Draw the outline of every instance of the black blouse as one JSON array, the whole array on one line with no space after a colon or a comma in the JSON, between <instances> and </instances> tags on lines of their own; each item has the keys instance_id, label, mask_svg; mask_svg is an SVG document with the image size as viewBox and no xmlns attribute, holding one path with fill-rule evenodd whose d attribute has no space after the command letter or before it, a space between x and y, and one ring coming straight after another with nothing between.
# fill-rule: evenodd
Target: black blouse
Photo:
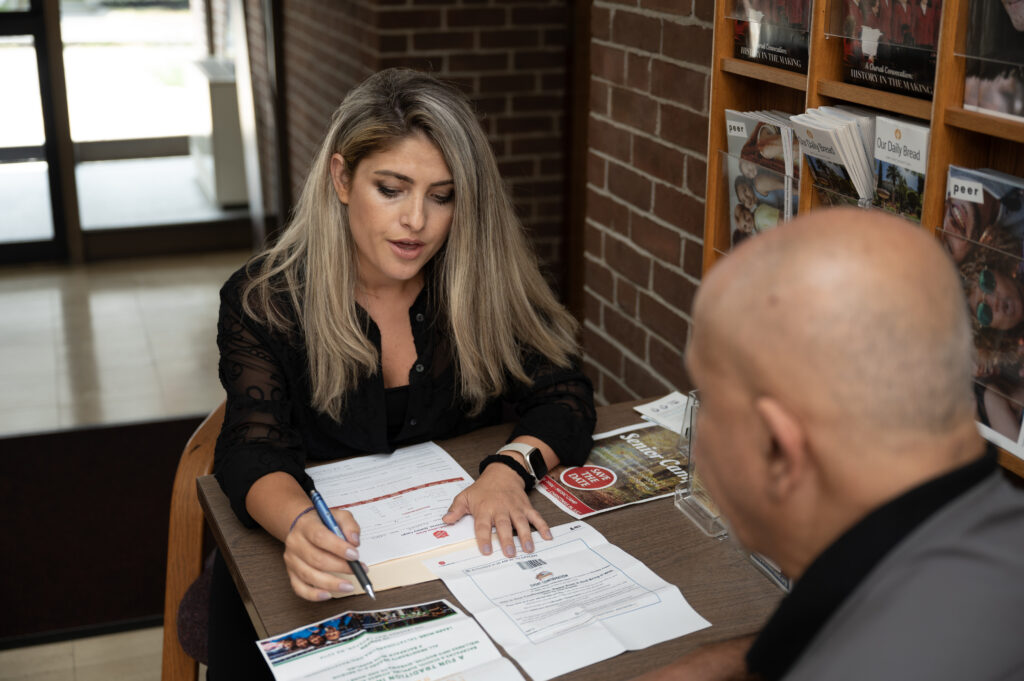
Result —
<instances>
[{"instance_id":1,"label":"black blouse","mask_svg":"<svg viewBox=\"0 0 1024 681\"><path fill-rule=\"evenodd\" d=\"M215 474L239 519L250 528L256 524L245 509L245 496L259 477L278 471L290 473L308 492L314 485L304 471L306 460L329 460L352 455L392 452L396 448L430 440L445 439L501 422L506 404L513 408L519 419L508 440L524 435L534 436L551 446L562 462L572 466L584 462L592 446L592 434L596 419L591 383L576 366L564 370L533 354L527 356L525 367L534 384L529 386L513 381L503 398L491 400L477 416L469 416L469 404L458 394L454 363L444 324L432 305L429 283L408 310L417 356L405 390L385 391L381 371L362 379L347 400L340 422L312 408L306 349L300 334L277 333L243 313L240 295L249 279L244 267L233 274L222 288L217 340L220 353L219 376L227 394L224 424L216 445ZM359 307L367 338L381 351L380 331L370 317ZM492 452L480 452L481 459Z\"/></svg>"}]
</instances>

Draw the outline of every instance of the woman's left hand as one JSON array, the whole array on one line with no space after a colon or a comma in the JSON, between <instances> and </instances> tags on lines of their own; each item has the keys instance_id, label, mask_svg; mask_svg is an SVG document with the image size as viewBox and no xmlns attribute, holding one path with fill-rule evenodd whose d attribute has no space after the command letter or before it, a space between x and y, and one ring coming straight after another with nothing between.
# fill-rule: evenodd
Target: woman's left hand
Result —
<instances>
[{"instance_id":1,"label":"woman's left hand","mask_svg":"<svg viewBox=\"0 0 1024 681\"><path fill-rule=\"evenodd\" d=\"M534 552L531 525L546 539L550 540L552 536L548 525L531 504L525 491L523 479L512 468L500 463L493 463L485 468L477 481L457 495L448 511L441 520L451 525L467 514L473 515L475 534L481 554L488 555L492 552L491 536L493 528L497 530L498 540L504 555L510 557L515 555L513 529L519 537L524 552Z\"/></svg>"}]
</instances>

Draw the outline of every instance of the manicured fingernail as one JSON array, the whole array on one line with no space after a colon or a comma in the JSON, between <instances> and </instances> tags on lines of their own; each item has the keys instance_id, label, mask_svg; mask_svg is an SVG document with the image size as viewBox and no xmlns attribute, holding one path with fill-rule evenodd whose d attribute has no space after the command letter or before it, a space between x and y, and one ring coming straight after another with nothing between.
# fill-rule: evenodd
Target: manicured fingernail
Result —
<instances>
[{"instance_id":1,"label":"manicured fingernail","mask_svg":"<svg viewBox=\"0 0 1024 681\"><path fill-rule=\"evenodd\" d=\"M492 551L492 546L489 544L487 544L482 547L481 551L483 555L490 555Z\"/></svg>"},{"instance_id":2,"label":"manicured fingernail","mask_svg":"<svg viewBox=\"0 0 1024 681\"><path fill-rule=\"evenodd\" d=\"M338 588L338 592L343 593L349 593L353 591L355 587L350 582L346 581L340 581Z\"/></svg>"},{"instance_id":3,"label":"manicured fingernail","mask_svg":"<svg viewBox=\"0 0 1024 681\"><path fill-rule=\"evenodd\" d=\"M315 598L319 601L325 601L331 598L331 594L325 591L318 591Z\"/></svg>"},{"instance_id":4,"label":"manicured fingernail","mask_svg":"<svg viewBox=\"0 0 1024 681\"><path fill-rule=\"evenodd\" d=\"M354 532L348 535L349 542L355 545L359 545L360 541L359 534L358 532Z\"/></svg>"},{"instance_id":5,"label":"manicured fingernail","mask_svg":"<svg viewBox=\"0 0 1024 681\"><path fill-rule=\"evenodd\" d=\"M513 545L508 545L504 547L504 552L505 556L509 557L513 557L515 554L515 549Z\"/></svg>"},{"instance_id":6,"label":"manicured fingernail","mask_svg":"<svg viewBox=\"0 0 1024 681\"><path fill-rule=\"evenodd\" d=\"M524 552L531 553L534 551L534 546L532 542L533 541L527 541L523 543L523 548Z\"/></svg>"},{"instance_id":7,"label":"manicured fingernail","mask_svg":"<svg viewBox=\"0 0 1024 681\"><path fill-rule=\"evenodd\" d=\"M359 556L358 552L354 548L350 548L346 550L345 556L349 560L358 560Z\"/></svg>"}]
</instances>

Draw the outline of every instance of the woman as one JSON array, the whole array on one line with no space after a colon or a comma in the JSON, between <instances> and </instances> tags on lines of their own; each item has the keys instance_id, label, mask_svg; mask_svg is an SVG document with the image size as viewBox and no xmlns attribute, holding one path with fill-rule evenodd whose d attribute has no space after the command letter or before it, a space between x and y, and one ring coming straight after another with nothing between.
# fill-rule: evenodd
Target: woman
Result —
<instances>
[{"instance_id":1,"label":"woman","mask_svg":"<svg viewBox=\"0 0 1024 681\"><path fill-rule=\"evenodd\" d=\"M374 75L351 92L338 108L310 171L291 222L278 244L234 274L224 287L218 333L221 378L227 392L226 418L217 446L215 473L243 524L261 526L284 543L284 560L294 593L308 600L325 600L331 591L351 592L353 586L330 573L348 573L347 559L358 560L358 526L347 511L334 512L349 542L332 535L308 508L311 482L304 472L305 460L393 451L398 446L451 437L501 421L503 403L512 405L520 417L510 440L537 448L545 466L581 463L589 453L595 417L590 383L577 368L576 322L557 302L540 273L499 176L491 148L464 95L428 75L393 68ZM514 555L513 529L531 552L531 524L547 539L551 533L526 496L532 483L523 454L505 449L497 461L481 451L482 469L476 482L457 496L444 520L450 523L472 513L480 551L490 553L493 527L504 555ZM210 670L214 681L234 675L239 655L227 643L215 653L217 637L240 625L238 604L221 563L211 616ZM216 619L220 605L236 619ZM237 677L257 672L261 662Z\"/></svg>"}]
</instances>

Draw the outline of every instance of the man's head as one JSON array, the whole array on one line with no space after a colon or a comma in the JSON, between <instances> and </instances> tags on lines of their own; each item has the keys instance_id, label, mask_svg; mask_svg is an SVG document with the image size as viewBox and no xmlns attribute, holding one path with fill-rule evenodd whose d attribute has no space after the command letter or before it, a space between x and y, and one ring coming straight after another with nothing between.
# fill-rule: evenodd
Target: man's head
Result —
<instances>
[{"instance_id":1,"label":"man's head","mask_svg":"<svg viewBox=\"0 0 1024 681\"><path fill-rule=\"evenodd\" d=\"M947 255L925 231L878 211L833 209L817 211L743 243L709 273L694 304L694 332L687 351L686 365L701 397L694 453L704 482L742 544L777 561L790 576L797 577L816 555L871 509L981 452L973 421L971 332L959 279Z\"/></svg>"}]
</instances>

